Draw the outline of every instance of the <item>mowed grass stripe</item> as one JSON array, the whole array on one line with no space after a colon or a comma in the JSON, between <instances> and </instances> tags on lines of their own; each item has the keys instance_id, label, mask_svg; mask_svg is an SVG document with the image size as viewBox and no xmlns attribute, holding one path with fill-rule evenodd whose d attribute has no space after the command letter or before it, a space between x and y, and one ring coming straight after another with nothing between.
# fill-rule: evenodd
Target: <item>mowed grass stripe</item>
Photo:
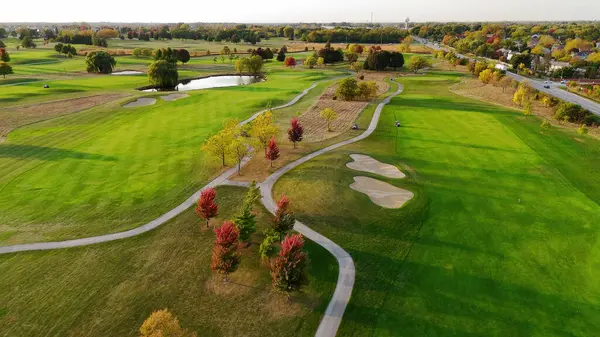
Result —
<instances>
[{"instance_id":1,"label":"mowed grass stripe","mask_svg":"<svg viewBox=\"0 0 600 337\"><path fill-rule=\"evenodd\" d=\"M600 321L596 315L600 302L600 287L595 281L599 276L600 249L598 242L600 207L595 199L600 188L591 182L598 179L600 141L576 134L573 130L552 129L547 135L540 132L540 119L525 118L521 113L454 95L447 88L457 80L455 76L440 74L401 78L406 91L385 108L377 132L366 140L305 164L284 177L276 187L275 194L286 192L295 203L294 208L299 219L343 246L355 259L357 278L352 300L344 318L339 336L545 336L549 335L590 336L600 329ZM350 153L368 153L383 162L395 164L412 173L406 181L387 181L416 193L416 198L399 211L375 207L365 196L349 190L348 186L358 173L344 167ZM393 123L397 118L401 122L396 153Z\"/></svg>"},{"instance_id":2,"label":"mowed grass stripe","mask_svg":"<svg viewBox=\"0 0 600 337\"><path fill-rule=\"evenodd\" d=\"M221 129L223 121L230 118L244 119L271 101L276 105L287 101L311 84L314 79L325 78L334 74L315 71L279 77L280 71L273 71L266 82L244 87L214 89L191 93L190 97L174 102L159 101L152 106L129 109L122 108L112 113L99 109L32 125L14 131L0 148L25 144L31 148L29 153L20 153L20 159L0 159L0 168L7 171L17 164L24 168L4 181L3 193L0 197L0 223L22 232L8 243L27 242L27 228L39 228L38 223L45 223L50 232L43 235L45 240L58 240L102 234L131 228L158 216L191 194L218 172L220 163L202 154L201 146L209 135ZM43 193L28 193L26 198L14 199L13 194L22 194L25 186L45 186ZM40 166L35 156L45 162Z\"/></svg>"}]
</instances>

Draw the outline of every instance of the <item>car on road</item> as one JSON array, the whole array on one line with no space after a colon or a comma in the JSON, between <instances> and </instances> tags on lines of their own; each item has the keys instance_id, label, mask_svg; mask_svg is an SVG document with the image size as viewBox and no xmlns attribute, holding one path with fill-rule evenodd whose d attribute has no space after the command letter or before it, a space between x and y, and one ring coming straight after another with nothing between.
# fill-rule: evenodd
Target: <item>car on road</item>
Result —
<instances>
[{"instance_id":1,"label":"car on road","mask_svg":"<svg viewBox=\"0 0 600 337\"><path fill-rule=\"evenodd\" d=\"M567 81L565 80L563 80L559 83L563 84L567 84Z\"/></svg>"},{"instance_id":2,"label":"car on road","mask_svg":"<svg viewBox=\"0 0 600 337\"><path fill-rule=\"evenodd\" d=\"M548 85L544 85L544 88L549 89L550 89L550 86Z\"/></svg>"}]
</instances>

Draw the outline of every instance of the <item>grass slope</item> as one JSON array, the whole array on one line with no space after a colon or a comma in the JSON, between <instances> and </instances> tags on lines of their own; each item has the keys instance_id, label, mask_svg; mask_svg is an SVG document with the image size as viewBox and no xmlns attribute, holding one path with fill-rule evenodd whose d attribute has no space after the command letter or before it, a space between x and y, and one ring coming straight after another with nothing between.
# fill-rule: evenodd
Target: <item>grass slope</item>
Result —
<instances>
[{"instance_id":1,"label":"grass slope","mask_svg":"<svg viewBox=\"0 0 600 337\"><path fill-rule=\"evenodd\" d=\"M300 220L343 246L355 259L357 271L356 286L338 336L591 336L600 328L597 312L600 298L599 273L595 267L600 261L598 238L600 219L600 190L595 183L600 165L600 143L592 138L578 136L573 131L554 129L547 134L541 134L537 118L526 119L517 112L454 95L447 88L457 80L452 72L402 79L406 91L385 108L377 132L366 140L313 160L286 175L276 186L275 194L286 192L294 202L294 208ZM392 210L376 207L366 196L348 188L353 176L366 175L346 168L350 153L367 153L382 161L400 166L409 176L407 180L393 181L367 174L415 192L417 197L402 209ZM402 123L397 140L393 123L396 118Z\"/></svg>"},{"instance_id":2,"label":"grass slope","mask_svg":"<svg viewBox=\"0 0 600 337\"><path fill-rule=\"evenodd\" d=\"M223 88L191 92L189 98L173 102L158 101L156 105L132 109L101 107L35 124L13 131L0 146L0 226L3 233L0 244L66 239L100 234L122 230L136 226L161 214L183 200L205 183L219 171L219 164L200 150L206 138L221 129L223 120L230 118L244 119L271 101L276 105L287 101L314 82L332 74L318 70L287 73L288 72L270 71L268 81L250 86ZM106 77L98 77L97 81L90 79L62 83L67 90L87 90L83 83L99 88ZM119 81L135 83L140 80L132 76Z\"/></svg>"},{"instance_id":3,"label":"grass slope","mask_svg":"<svg viewBox=\"0 0 600 337\"><path fill-rule=\"evenodd\" d=\"M296 295L290 303L281 295L272 291L268 269L260 263L258 248L263 235L254 235L252 246L244 249L241 267L231 277L231 282L225 285L209 270L214 233L190 210L154 231L132 238L105 244L48 252L36 252L0 255L0 329L0 336L139 336L138 328L152 311L167 308L178 317L184 327L192 329L202 336L312 336L326 307L337 276L337 265L333 257L324 249L311 242L307 242L306 248L312 261L309 268L310 284L303 293ZM211 221L214 226L232 217L242 201L247 189L232 187L219 187L217 191L220 217ZM259 231L269 225L271 216L261 207L258 211Z\"/></svg>"}]
</instances>

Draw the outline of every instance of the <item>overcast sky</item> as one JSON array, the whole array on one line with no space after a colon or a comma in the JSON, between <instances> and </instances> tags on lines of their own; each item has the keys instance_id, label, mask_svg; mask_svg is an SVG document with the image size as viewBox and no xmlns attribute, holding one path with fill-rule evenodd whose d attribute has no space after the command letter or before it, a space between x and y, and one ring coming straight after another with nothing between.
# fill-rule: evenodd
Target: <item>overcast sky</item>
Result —
<instances>
[{"instance_id":1,"label":"overcast sky","mask_svg":"<svg viewBox=\"0 0 600 337\"><path fill-rule=\"evenodd\" d=\"M483 21L594 20L600 17L600 0L510 0L498 1L464 0L302 0L295 1L277 0L203 0L155 1L102 0L89 3L79 0L28 0L25 4L15 0L4 0L0 8L0 22L76 22L81 21L96 22L100 21L123 22L242 22L246 23L263 22L368 22L373 11L375 22L401 22L408 16L413 21Z\"/></svg>"}]
</instances>

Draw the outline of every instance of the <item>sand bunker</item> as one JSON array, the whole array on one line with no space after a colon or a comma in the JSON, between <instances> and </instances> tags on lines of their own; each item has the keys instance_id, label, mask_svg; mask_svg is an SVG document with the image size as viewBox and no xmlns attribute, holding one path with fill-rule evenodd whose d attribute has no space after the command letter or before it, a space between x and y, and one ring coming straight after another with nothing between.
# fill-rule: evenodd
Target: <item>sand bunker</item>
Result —
<instances>
[{"instance_id":1,"label":"sand bunker","mask_svg":"<svg viewBox=\"0 0 600 337\"><path fill-rule=\"evenodd\" d=\"M388 164L382 163L373 158L369 156L357 154L353 154L349 156L355 161L346 164L347 167L354 170L367 172L376 174L381 175L388 178L394 178L399 179L405 177L405 174L401 172L398 168L392 165Z\"/></svg>"},{"instance_id":2,"label":"sand bunker","mask_svg":"<svg viewBox=\"0 0 600 337\"><path fill-rule=\"evenodd\" d=\"M173 101L184 98L189 97L189 95L187 94L181 94L173 93L175 94L164 95L166 96L161 96L161 100L162 99L165 101Z\"/></svg>"},{"instance_id":3,"label":"sand bunker","mask_svg":"<svg viewBox=\"0 0 600 337\"><path fill-rule=\"evenodd\" d=\"M352 189L365 194L368 195L372 202L384 208L400 208L408 201L413 198L414 194L411 192L394 186L376 179L360 176L354 177L354 183L350 185Z\"/></svg>"},{"instance_id":4,"label":"sand bunker","mask_svg":"<svg viewBox=\"0 0 600 337\"><path fill-rule=\"evenodd\" d=\"M128 108L138 107L147 106L155 104L157 100L154 98L138 98L137 100L124 105L123 107Z\"/></svg>"}]
</instances>

